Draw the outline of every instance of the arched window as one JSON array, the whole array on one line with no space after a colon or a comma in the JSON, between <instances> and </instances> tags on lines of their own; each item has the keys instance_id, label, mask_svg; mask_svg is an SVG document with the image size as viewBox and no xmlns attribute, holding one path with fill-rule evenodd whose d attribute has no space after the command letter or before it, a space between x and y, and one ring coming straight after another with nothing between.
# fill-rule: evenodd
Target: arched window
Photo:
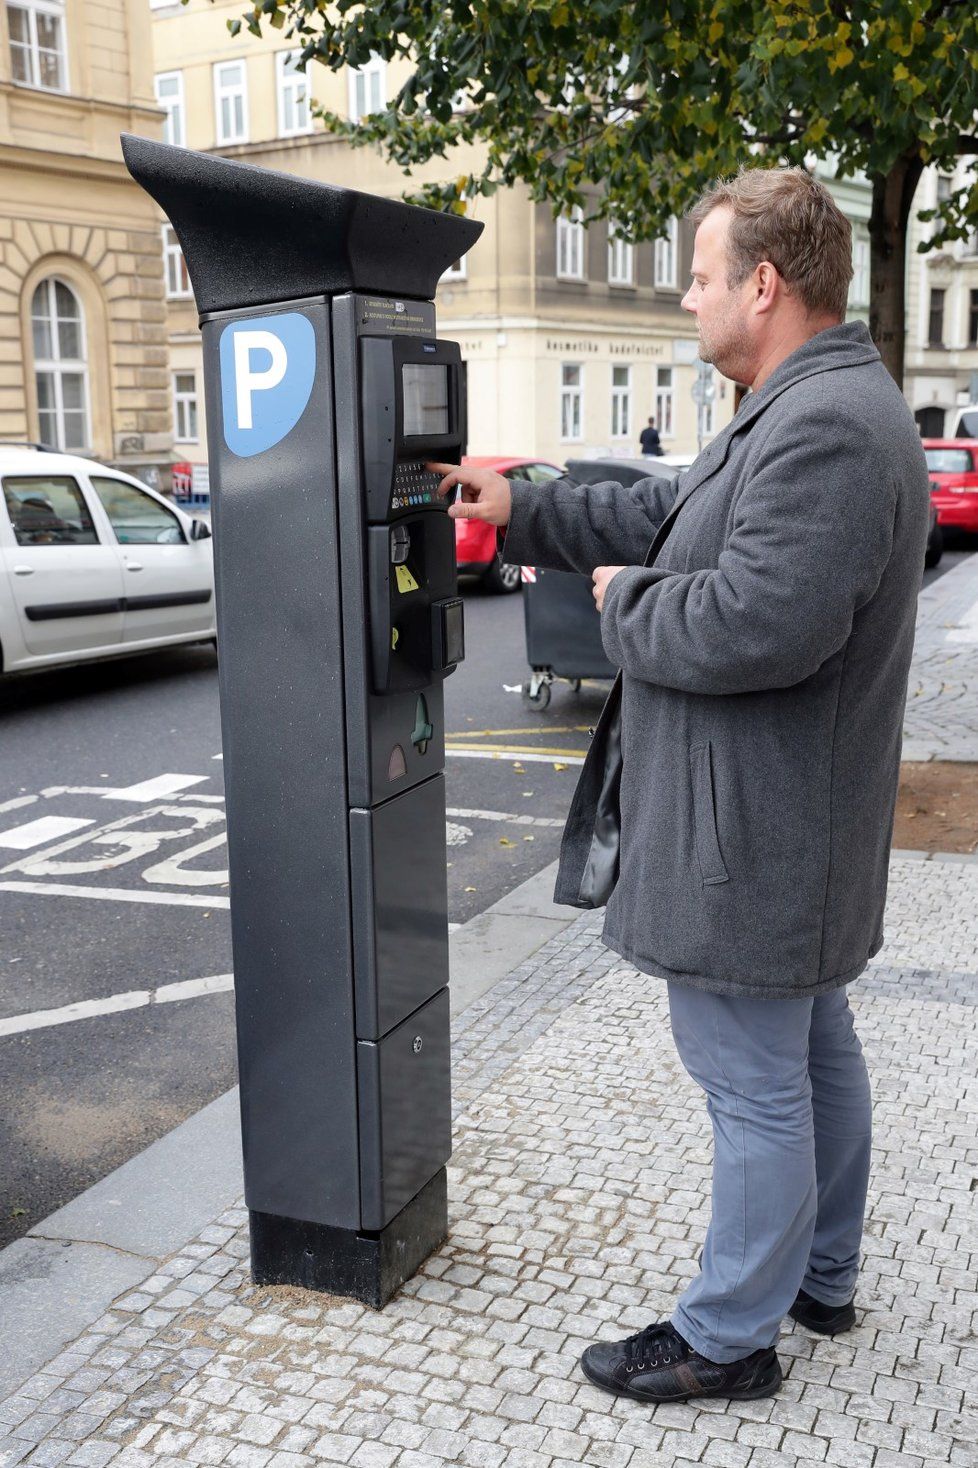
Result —
<instances>
[{"instance_id":1,"label":"arched window","mask_svg":"<svg viewBox=\"0 0 978 1468\"><path fill-rule=\"evenodd\" d=\"M46 445L66 452L88 449L90 442L85 334L82 307L73 290L61 279L51 277L40 282L34 293L31 311L34 364L38 403L40 439Z\"/></svg>"}]
</instances>

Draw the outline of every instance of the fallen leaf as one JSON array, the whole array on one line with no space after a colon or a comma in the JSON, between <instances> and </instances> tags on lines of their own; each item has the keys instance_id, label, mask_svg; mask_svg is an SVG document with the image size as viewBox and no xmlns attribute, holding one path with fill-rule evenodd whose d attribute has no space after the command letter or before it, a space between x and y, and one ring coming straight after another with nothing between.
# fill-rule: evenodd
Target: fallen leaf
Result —
<instances>
[{"instance_id":1,"label":"fallen leaf","mask_svg":"<svg viewBox=\"0 0 978 1468\"><path fill-rule=\"evenodd\" d=\"M477 891L477 888L473 886L469 886L464 888L465 893L473 893Z\"/></svg>"},{"instance_id":2,"label":"fallen leaf","mask_svg":"<svg viewBox=\"0 0 978 1468\"><path fill-rule=\"evenodd\" d=\"M515 844L509 839L504 837L499 839L499 844L502 846L509 847Z\"/></svg>"},{"instance_id":3,"label":"fallen leaf","mask_svg":"<svg viewBox=\"0 0 978 1468\"><path fill-rule=\"evenodd\" d=\"M568 768L565 763L554 762L553 767L558 772L564 771Z\"/></svg>"},{"instance_id":4,"label":"fallen leaf","mask_svg":"<svg viewBox=\"0 0 978 1468\"><path fill-rule=\"evenodd\" d=\"M523 791L522 794L523 798L531 798L535 792L530 791Z\"/></svg>"},{"instance_id":5,"label":"fallen leaf","mask_svg":"<svg viewBox=\"0 0 978 1468\"><path fill-rule=\"evenodd\" d=\"M522 838L524 842L533 842L535 838L533 835L526 835Z\"/></svg>"}]
</instances>

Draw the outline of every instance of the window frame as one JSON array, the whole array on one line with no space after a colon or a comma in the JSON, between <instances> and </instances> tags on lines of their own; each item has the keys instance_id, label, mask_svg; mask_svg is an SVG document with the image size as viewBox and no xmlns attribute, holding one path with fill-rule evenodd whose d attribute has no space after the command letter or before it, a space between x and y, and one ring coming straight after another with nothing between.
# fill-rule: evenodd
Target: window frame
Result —
<instances>
[{"instance_id":1,"label":"window frame","mask_svg":"<svg viewBox=\"0 0 978 1468\"><path fill-rule=\"evenodd\" d=\"M667 233L655 239L653 243L653 286L657 289L679 290L678 271L679 238L678 219L672 216L667 227ZM671 266L668 271L663 268L663 259Z\"/></svg>"},{"instance_id":2,"label":"window frame","mask_svg":"<svg viewBox=\"0 0 978 1468\"><path fill-rule=\"evenodd\" d=\"M853 237L853 274L849 294L849 304L857 309L869 306L871 271L870 242L867 236L857 235Z\"/></svg>"},{"instance_id":3,"label":"window frame","mask_svg":"<svg viewBox=\"0 0 978 1468\"><path fill-rule=\"evenodd\" d=\"M584 441L584 364L579 362L560 362L560 397L559 401L560 417L560 442L575 443ZM565 433L565 403L572 403L576 406L577 432ZM576 370L580 376L577 384L570 384L565 381L566 370Z\"/></svg>"},{"instance_id":4,"label":"window frame","mask_svg":"<svg viewBox=\"0 0 978 1468\"><path fill-rule=\"evenodd\" d=\"M157 104L166 114L166 120L164 124L164 141L175 146L186 147L186 119L184 78L182 70L172 70L154 74L154 93ZM160 83L176 79L178 96L169 105L160 95ZM179 126L175 128L173 124L174 115L178 116Z\"/></svg>"},{"instance_id":5,"label":"window frame","mask_svg":"<svg viewBox=\"0 0 978 1468\"><path fill-rule=\"evenodd\" d=\"M613 440L627 440L631 438L633 413L633 381L632 364L612 363L610 435ZM626 373L625 385L615 383L615 373ZM616 432L616 420L619 426Z\"/></svg>"},{"instance_id":6,"label":"window frame","mask_svg":"<svg viewBox=\"0 0 978 1468\"><path fill-rule=\"evenodd\" d=\"M92 422L90 384L87 355L87 327L83 302L72 284L62 276L55 273L39 280L32 294L30 309L31 337L31 363L35 387L39 440L43 442L42 417L53 411L57 441L51 447L61 453L87 453L92 447ZM68 291L76 305L79 333L80 357L68 358L60 356L60 334L57 308L56 287L59 283ZM81 445L67 445L65 437L63 378L68 375L80 376L84 435ZM54 356L38 357L34 343L35 303L45 287L51 312L47 319L50 325L52 345L57 349ZM54 385L54 409L42 408L39 380L42 373L51 377Z\"/></svg>"},{"instance_id":7,"label":"window frame","mask_svg":"<svg viewBox=\"0 0 978 1468\"><path fill-rule=\"evenodd\" d=\"M243 57L213 63L213 85L215 117L215 134L216 146L231 146L249 143L250 139L247 62ZM233 113L233 101L237 96L241 96L242 131L240 135L224 135L222 131L222 101L228 99ZM241 86L228 86L221 81L221 73L233 68L240 68Z\"/></svg>"},{"instance_id":8,"label":"window frame","mask_svg":"<svg viewBox=\"0 0 978 1468\"><path fill-rule=\"evenodd\" d=\"M675 392L676 388L675 369L672 365L664 366L656 366L655 385L655 421L661 440L675 438ZM663 381L663 374L668 374L668 382Z\"/></svg>"},{"instance_id":9,"label":"window frame","mask_svg":"<svg viewBox=\"0 0 978 1468\"><path fill-rule=\"evenodd\" d=\"M357 124L375 112L383 110L386 105L386 74L387 64L384 57L374 54L364 66L357 68L348 68L348 110L350 123ZM379 104L377 108L370 107L369 84L375 77L379 84ZM357 84L361 79L365 84L365 106L370 110L361 110L358 104L357 93Z\"/></svg>"},{"instance_id":10,"label":"window frame","mask_svg":"<svg viewBox=\"0 0 978 1468\"><path fill-rule=\"evenodd\" d=\"M43 91L53 95L63 95L70 92L69 51L67 42L66 7L65 0L7 0L6 13L11 71L11 81L13 85ZM56 52L59 64L60 85L52 87L40 81L40 47L37 28L37 14L43 14L52 18L58 23L58 47ZM30 62L31 80L26 80L14 76L13 51L15 45L22 50L21 43L14 42L10 30L9 12L14 9L22 11L28 18L29 39L26 50Z\"/></svg>"},{"instance_id":11,"label":"window frame","mask_svg":"<svg viewBox=\"0 0 978 1468\"><path fill-rule=\"evenodd\" d=\"M581 205L574 205L569 216L563 215L559 216L556 222L556 278L560 280L583 281L587 279L585 259L585 242L586 238ZM568 258L567 265L562 261L565 254ZM576 258L577 270L571 269Z\"/></svg>"},{"instance_id":12,"label":"window frame","mask_svg":"<svg viewBox=\"0 0 978 1468\"><path fill-rule=\"evenodd\" d=\"M967 339L967 348L978 347L978 289L969 287L968 304L968 316Z\"/></svg>"},{"instance_id":13,"label":"window frame","mask_svg":"<svg viewBox=\"0 0 978 1468\"><path fill-rule=\"evenodd\" d=\"M608 242L608 285L616 287L635 287L635 255L634 244L618 237L609 225ZM627 265L627 269L615 269L624 261Z\"/></svg>"},{"instance_id":14,"label":"window frame","mask_svg":"<svg viewBox=\"0 0 978 1468\"><path fill-rule=\"evenodd\" d=\"M161 224L161 236L164 276L165 298L170 300L193 299L193 293L184 255L174 228L167 220ZM186 282L186 289L171 289L171 266L174 262L180 275Z\"/></svg>"},{"instance_id":15,"label":"window frame","mask_svg":"<svg viewBox=\"0 0 978 1468\"><path fill-rule=\"evenodd\" d=\"M311 85L308 71L288 70L289 61L301 55L301 51L293 48L275 51L275 76L276 108L278 136L284 138L309 135L313 130ZM306 120L304 125L287 128L285 122L286 96L288 92L293 92L292 103L297 115L301 107L305 106Z\"/></svg>"},{"instance_id":16,"label":"window frame","mask_svg":"<svg viewBox=\"0 0 978 1468\"><path fill-rule=\"evenodd\" d=\"M197 390L196 370L191 369L173 369L171 373L171 391L173 407L174 441L178 443L196 444L200 441L199 397ZM185 416L187 420L186 427L191 427L189 414L192 414L194 432L181 432L181 418ZM179 378L189 378L193 386L189 391L178 387Z\"/></svg>"},{"instance_id":17,"label":"window frame","mask_svg":"<svg viewBox=\"0 0 978 1468\"><path fill-rule=\"evenodd\" d=\"M945 317L947 300L947 288L930 286L928 299L926 348L940 348L944 346ZM936 307L939 313L939 330L936 336L934 331L935 321L935 298L937 298Z\"/></svg>"}]
</instances>

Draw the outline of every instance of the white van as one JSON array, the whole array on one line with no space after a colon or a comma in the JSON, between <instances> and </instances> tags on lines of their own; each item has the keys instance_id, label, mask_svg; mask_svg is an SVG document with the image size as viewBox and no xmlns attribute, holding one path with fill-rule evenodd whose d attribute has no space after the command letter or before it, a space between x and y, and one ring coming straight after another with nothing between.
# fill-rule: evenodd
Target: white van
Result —
<instances>
[{"instance_id":1,"label":"white van","mask_svg":"<svg viewBox=\"0 0 978 1468\"><path fill-rule=\"evenodd\" d=\"M204 521L192 518L137 480L85 458L0 442L0 672L7 673L131 653L216 637L211 528Z\"/></svg>"}]
</instances>

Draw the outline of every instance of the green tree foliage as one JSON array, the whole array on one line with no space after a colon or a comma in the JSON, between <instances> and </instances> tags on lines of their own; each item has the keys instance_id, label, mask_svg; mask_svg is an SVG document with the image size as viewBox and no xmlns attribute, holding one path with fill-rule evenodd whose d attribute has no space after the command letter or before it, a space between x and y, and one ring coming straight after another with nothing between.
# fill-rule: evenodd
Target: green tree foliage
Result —
<instances>
[{"instance_id":1,"label":"green tree foliage","mask_svg":"<svg viewBox=\"0 0 978 1468\"><path fill-rule=\"evenodd\" d=\"M375 146L405 173L435 158L447 160L443 182L425 184L412 197L436 208L462 210L465 200L520 181L558 213L578 204L588 218L613 217L620 232L633 240L653 237L709 183L747 163L781 164L833 158L840 176L863 171L872 183L871 256L871 329L894 375L901 378L903 350L903 280L908 222L920 171L929 163L950 171L959 155L978 153L978 6L971 0L644 0L629 5L617 0L373 0L260 0L229 26L261 35L265 25L284 30L301 50L304 65L314 61L335 70L363 65L374 55L410 63L406 79L385 110L356 125L335 114L322 113L325 128L357 145ZM973 179L941 205L928 248L962 237L978 223L978 180Z\"/></svg>"}]
</instances>

